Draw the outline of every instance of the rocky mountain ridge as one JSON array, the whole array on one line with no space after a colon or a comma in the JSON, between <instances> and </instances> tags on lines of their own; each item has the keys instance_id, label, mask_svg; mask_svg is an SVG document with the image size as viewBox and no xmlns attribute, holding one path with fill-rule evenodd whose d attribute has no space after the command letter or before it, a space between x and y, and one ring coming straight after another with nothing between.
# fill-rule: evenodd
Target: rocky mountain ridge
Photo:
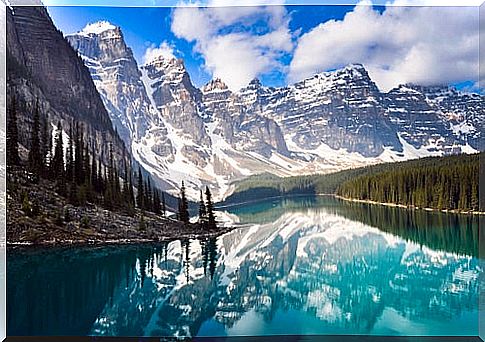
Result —
<instances>
[{"instance_id":1,"label":"rocky mountain ridge","mask_svg":"<svg viewBox=\"0 0 485 342\"><path fill-rule=\"evenodd\" d=\"M19 142L23 147L28 148L32 123L33 107L37 101L41 116L48 115L48 120L53 126L60 122L64 132L69 132L69 126L73 121L82 124L88 142L95 150L98 156L107 162L110 148L112 148L115 160L119 162L127 157L128 152L112 124L108 113L93 82L91 74L74 50L65 39L60 31L56 29L45 8L39 7L21 6L7 9L7 102L10 106L13 97L15 97L19 107L18 121L19 129ZM47 127L52 132L53 128Z\"/></svg>"},{"instance_id":2,"label":"rocky mountain ridge","mask_svg":"<svg viewBox=\"0 0 485 342\"><path fill-rule=\"evenodd\" d=\"M213 80L200 89L194 86L182 60L159 55L138 68L130 48L126 46L120 28L105 22L89 25L81 32L65 36L71 44L78 51L87 65L113 121L129 146L135 159L147 169L164 189L175 193L181 180L185 180L192 198L197 198L199 188L205 185L214 186L216 199L221 199L231 193L234 181L255 173L269 172L282 176L329 172L381 162L401 160L425 156L476 152L484 149L484 129L485 113L482 95L464 93L450 87L426 87L415 85L401 85L386 93L380 91L362 64L353 64L338 70L318 74L289 86L277 88L263 86L257 78L240 91L231 91L220 78Z\"/></svg>"}]
</instances>

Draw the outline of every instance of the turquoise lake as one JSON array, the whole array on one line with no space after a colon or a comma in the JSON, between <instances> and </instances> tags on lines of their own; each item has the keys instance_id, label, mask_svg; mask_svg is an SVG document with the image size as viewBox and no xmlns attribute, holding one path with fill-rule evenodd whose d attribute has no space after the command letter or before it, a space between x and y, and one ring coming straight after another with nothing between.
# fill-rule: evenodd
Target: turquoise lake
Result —
<instances>
[{"instance_id":1,"label":"turquoise lake","mask_svg":"<svg viewBox=\"0 0 485 342\"><path fill-rule=\"evenodd\" d=\"M330 196L268 200L226 209L219 217L240 227L217 238L181 240L157 244L92 247L28 248L9 249L7 255L7 335L207 336L227 336L290 334L478 335L479 291L483 262L478 258L479 222L483 217L440 213L343 202Z\"/></svg>"}]
</instances>

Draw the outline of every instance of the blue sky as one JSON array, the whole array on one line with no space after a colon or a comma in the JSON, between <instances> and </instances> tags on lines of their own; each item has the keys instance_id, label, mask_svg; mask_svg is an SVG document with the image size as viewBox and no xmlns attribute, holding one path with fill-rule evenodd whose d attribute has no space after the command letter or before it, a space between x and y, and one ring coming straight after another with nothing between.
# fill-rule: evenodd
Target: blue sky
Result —
<instances>
[{"instance_id":1,"label":"blue sky","mask_svg":"<svg viewBox=\"0 0 485 342\"><path fill-rule=\"evenodd\" d=\"M386 90L400 83L411 82L426 84L444 83L449 84L460 84L472 90L476 86L478 70L478 12L470 8L433 8L377 7L367 5L357 6L278 6L213 8L101 7L47 7L56 25L65 34L81 31L88 23L104 20L121 27L127 44L132 48L138 63L143 64L147 50L157 54L161 46L177 57L183 58L193 81L199 87L214 77L220 77L232 88L237 89L256 76L266 85L279 86L294 82L319 72L338 68L350 63L363 63L381 89Z\"/></svg>"}]
</instances>

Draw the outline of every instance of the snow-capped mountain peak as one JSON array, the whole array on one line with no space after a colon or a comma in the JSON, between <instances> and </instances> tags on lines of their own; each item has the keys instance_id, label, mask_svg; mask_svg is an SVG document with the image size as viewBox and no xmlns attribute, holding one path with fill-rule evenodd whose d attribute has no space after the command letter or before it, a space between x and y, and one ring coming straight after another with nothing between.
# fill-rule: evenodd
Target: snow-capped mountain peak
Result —
<instances>
[{"instance_id":1,"label":"snow-capped mountain peak","mask_svg":"<svg viewBox=\"0 0 485 342\"><path fill-rule=\"evenodd\" d=\"M90 23L85 26L78 34L89 35L98 35L106 31L119 29L118 27L114 25L107 21L97 21L99 22Z\"/></svg>"},{"instance_id":2,"label":"snow-capped mountain peak","mask_svg":"<svg viewBox=\"0 0 485 342\"><path fill-rule=\"evenodd\" d=\"M151 57L142 67L153 66L161 70L169 68L179 68L185 70L185 67L183 59L179 59L175 57L167 56L164 54L160 53Z\"/></svg>"},{"instance_id":3,"label":"snow-capped mountain peak","mask_svg":"<svg viewBox=\"0 0 485 342\"><path fill-rule=\"evenodd\" d=\"M226 91L228 90L228 86L219 78L215 78L206 84L202 89L203 93L207 93L221 91Z\"/></svg>"},{"instance_id":4,"label":"snow-capped mountain peak","mask_svg":"<svg viewBox=\"0 0 485 342\"><path fill-rule=\"evenodd\" d=\"M252 174L268 172L282 176L332 172L347 168L427 156L484 150L484 96L463 93L447 87L435 86L402 85L388 92L380 91L362 64L355 63L333 71L326 71L284 87L266 87L257 79L252 80L247 86L233 93L221 79L215 78L200 89L194 86L183 60L161 53L153 57L139 69L130 48L126 46L121 31L108 22L89 24L83 33L67 36L72 45L82 56L119 132L131 145L133 155L165 190L177 193L181 181L185 179L189 196L198 199L198 190L207 185L213 189L215 200L219 200L231 193L234 181Z\"/></svg>"}]
</instances>

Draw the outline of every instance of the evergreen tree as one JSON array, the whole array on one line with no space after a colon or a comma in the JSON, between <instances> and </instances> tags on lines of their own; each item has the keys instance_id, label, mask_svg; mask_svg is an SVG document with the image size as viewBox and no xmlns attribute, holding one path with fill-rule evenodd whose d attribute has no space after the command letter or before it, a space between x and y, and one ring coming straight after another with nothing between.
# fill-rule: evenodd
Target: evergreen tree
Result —
<instances>
[{"instance_id":1,"label":"evergreen tree","mask_svg":"<svg viewBox=\"0 0 485 342\"><path fill-rule=\"evenodd\" d=\"M125 176L123 179L123 188L122 193L124 205L130 212L133 208L133 206L131 198L131 192L130 188L131 186L131 182L130 178L131 178L126 161L125 160L124 166L125 170L124 171Z\"/></svg>"},{"instance_id":2,"label":"evergreen tree","mask_svg":"<svg viewBox=\"0 0 485 342\"><path fill-rule=\"evenodd\" d=\"M373 170L379 167L379 171L370 172L368 167L365 174L355 177L351 177L338 186L336 194L346 197L388 203L394 203L421 208L433 208L445 210L453 210L468 211L476 208L477 200L478 173L479 155L460 155L438 158L429 158L388 165L373 166Z\"/></svg>"},{"instance_id":3,"label":"evergreen tree","mask_svg":"<svg viewBox=\"0 0 485 342\"><path fill-rule=\"evenodd\" d=\"M89 185L92 185L91 173L91 169L89 151L89 144L86 142L84 146L83 159L83 168L85 172L85 183Z\"/></svg>"},{"instance_id":4,"label":"evergreen tree","mask_svg":"<svg viewBox=\"0 0 485 342\"><path fill-rule=\"evenodd\" d=\"M43 163L43 168L42 172L44 177L47 177L48 171L49 158L51 147L51 140L49 135L48 118L48 114L42 116L42 129L41 138L42 136L41 143L41 156Z\"/></svg>"},{"instance_id":5,"label":"evergreen tree","mask_svg":"<svg viewBox=\"0 0 485 342\"><path fill-rule=\"evenodd\" d=\"M162 212L162 216L165 217L166 217L166 205L164 192L162 192L162 209L161 207Z\"/></svg>"},{"instance_id":6,"label":"evergreen tree","mask_svg":"<svg viewBox=\"0 0 485 342\"><path fill-rule=\"evenodd\" d=\"M108 168L109 167L105 166L102 178L103 188L103 193L104 193L108 190L109 186L108 173Z\"/></svg>"},{"instance_id":7,"label":"evergreen tree","mask_svg":"<svg viewBox=\"0 0 485 342\"><path fill-rule=\"evenodd\" d=\"M214 209L212 201L212 196L210 190L208 186L206 186L206 191L205 193L206 197L206 201L207 221L207 227L210 231L217 228L217 226L215 218Z\"/></svg>"},{"instance_id":8,"label":"evergreen tree","mask_svg":"<svg viewBox=\"0 0 485 342\"><path fill-rule=\"evenodd\" d=\"M146 229L146 224L144 218L144 214L143 209L140 214L139 230L141 231L145 231Z\"/></svg>"},{"instance_id":9,"label":"evergreen tree","mask_svg":"<svg viewBox=\"0 0 485 342\"><path fill-rule=\"evenodd\" d=\"M181 216L180 214L182 210L182 201L180 197L180 195L177 199L178 203L178 209L176 215L176 219L180 221L181 221Z\"/></svg>"},{"instance_id":10,"label":"evergreen tree","mask_svg":"<svg viewBox=\"0 0 485 342\"><path fill-rule=\"evenodd\" d=\"M153 210L155 214L160 215L161 213L161 204L160 197L158 189L154 188L153 191Z\"/></svg>"},{"instance_id":11,"label":"evergreen tree","mask_svg":"<svg viewBox=\"0 0 485 342\"><path fill-rule=\"evenodd\" d=\"M117 206L116 199L116 190L115 179L114 164L112 148L110 144L109 153L109 164L107 168L105 168L105 182L104 201L106 208L112 209Z\"/></svg>"},{"instance_id":12,"label":"evergreen tree","mask_svg":"<svg viewBox=\"0 0 485 342\"><path fill-rule=\"evenodd\" d=\"M102 193L104 192L104 185L103 174L102 170L103 166L102 162L101 157L98 158L97 177L96 176L97 180L96 192L101 194Z\"/></svg>"},{"instance_id":13,"label":"evergreen tree","mask_svg":"<svg viewBox=\"0 0 485 342\"><path fill-rule=\"evenodd\" d=\"M36 99L36 103L34 108L32 129L30 143L30 148L28 157L28 161L29 169L34 175L34 180L38 180L38 177L43 169L43 165L41 151L39 133L40 135L40 113L38 101Z\"/></svg>"},{"instance_id":14,"label":"evergreen tree","mask_svg":"<svg viewBox=\"0 0 485 342\"><path fill-rule=\"evenodd\" d=\"M470 193L471 191L470 200L470 208L475 211L478 211L479 209L479 198L478 194L479 194L478 188L479 184L477 183L475 184L471 184L471 188Z\"/></svg>"},{"instance_id":15,"label":"evergreen tree","mask_svg":"<svg viewBox=\"0 0 485 342\"><path fill-rule=\"evenodd\" d=\"M20 164L18 136L17 115L17 101L15 95L12 99L11 105L8 112L7 125L6 147L7 157L7 165L18 165Z\"/></svg>"},{"instance_id":16,"label":"evergreen tree","mask_svg":"<svg viewBox=\"0 0 485 342\"><path fill-rule=\"evenodd\" d=\"M153 195L151 183L150 176L148 176L147 179L147 188L146 192L147 200L147 206L148 210L152 211L153 213L154 209L153 200Z\"/></svg>"},{"instance_id":17,"label":"evergreen tree","mask_svg":"<svg viewBox=\"0 0 485 342\"><path fill-rule=\"evenodd\" d=\"M71 122L69 130L69 139L67 151L66 162L66 181L69 183L74 181L74 148L73 143L74 135L73 126Z\"/></svg>"},{"instance_id":18,"label":"evergreen tree","mask_svg":"<svg viewBox=\"0 0 485 342\"><path fill-rule=\"evenodd\" d=\"M75 182L77 185L81 185L84 183L83 156L83 130L82 125L80 126L77 122L76 125L74 135L74 165L73 170Z\"/></svg>"},{"instance_id":19,"label":"evergreen tree","mask_svg":"<svg viewBox=\"0 0 485 342\"><path fill-rule=\"evenodd\" d=\"M200 190L200 194L199 213L199 222L203 224L206 224L207 222L207 212L205 202L203 196L203 192L204 191Z\"/></svg>"},{"instance_id":20,"label":"evergreen tree","mask_svg":"<svg viewBox=\"0 0 485 342\"><path fill-rule=\"evenodd\" d=\"M62 136L61 122L57 123L57 132L55 140L54 155L50 164L50 172L56 180L58 185L58 190L61 195L65 193L65 181L64 158L64 146Z\"/></svg>"},{"instance_id":21,"label":"evergreen tree","mask_svg":"<svg viewBox=\"0 0 485 342\"><path fill-rule=\"evenodd\" d=\"M185 223L188 223L190 218L188 210L188 203L185 192L185 186L183 180L180 192L180 196L179 215L179 220Z\"/></svg>"},{"instance_id":22,"label":"evergreen tree","mask_svg":"<svg viewBox=\"0 0 485 342\"><path fill-rule=\"evenodd\" d=\"M137 194L136 199L137 207L141 209L144 209L145 205L144 204L145 195L144 194L144 183L142 174L141 169L141 167L139 167L138 174L137 190Z\"/></svg>"},{"instance_id":23,"label":"evergreen tree","mask_svg":"<svg viewBox=\"0 0 485 342\"><path fill-rule=\"evenodd\" d=\"M120 178L118 171L118 170L115 166L114 171L114 203L119 207L121 207L123 204L122 193L121 191Z\"/></svg>"},{"instance_id":24,"label":"evergreen tree","mask_svg":"<svg viewBox=\"0 0 485 342\"><path fill-rule=\"evenodd\" d=\"M145 194L144 200L144 204L145 210L149 211L153 211L152 204L151 192L150 185L150 179L148 176L147 178L144 182L144 196Z\"/></svg>"},{"instance_id":25,"label":"evergreen tree","mask_svg":"<svg viewBox=\"0 0 485 342\"><path fill-rule=\"evenodd\" d=\"M133 187L133 178L131 170L131 166L130 168L130 171L128 176L129 178L129 199L132 207L134 208L136 204L135 201L135 199Z\"/></svg>"},{"instance_id":26,"label":"evergreen tree","mask_svg":"<svg viewBox=\"0 0 485 342\"><path fill-rule=\"evenodd\" d=\"M92 156L91 171L90 169L91 180L90 182L92 187L92 191L95 193L98 192L99 185L98 182L98 175L97 162L95 157L95 153L94 144L92 144L91 151Z\"/></svg>"}]
</instances>

